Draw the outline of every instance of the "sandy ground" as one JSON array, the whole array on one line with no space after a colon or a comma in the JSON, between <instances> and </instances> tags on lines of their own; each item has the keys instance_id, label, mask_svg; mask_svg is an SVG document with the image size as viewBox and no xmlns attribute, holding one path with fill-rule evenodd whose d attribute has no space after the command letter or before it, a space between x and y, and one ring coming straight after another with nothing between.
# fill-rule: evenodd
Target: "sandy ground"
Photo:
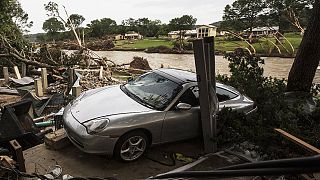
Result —
<instances>
[{"instance_id":1,"label":"sandy ground","mask_svg":"<svg viewBox=\"0 0 320 180\"><path fill-rule=\"evenodd\" d=\"M169 164L173 163L165 152L171 152L180 153L190 157L199 157L201 153L201 144L196 140L190 140L190 141L175 143L167 145L158 146L151 148L147 156L133 163L127 163L119 162L111 158L108 158L104 156L94 155L83 153L74 146L70 144L70 145L58 151L48 149L44 144L39 145L28 150L24 151L25 163L27 168L27 172L32 173L34 172L43 174L51 167L57 164L61 166L63 170L63 174L69 174L76 177L112 177L118 179L144 179L151 176L170 171L188 163L187 162L176 160L176 164L173 166L164 165L154 161L153 160L159 160L160 161ZM153 159L149 160L150 156Z\"/></svg>"}]
</instances>

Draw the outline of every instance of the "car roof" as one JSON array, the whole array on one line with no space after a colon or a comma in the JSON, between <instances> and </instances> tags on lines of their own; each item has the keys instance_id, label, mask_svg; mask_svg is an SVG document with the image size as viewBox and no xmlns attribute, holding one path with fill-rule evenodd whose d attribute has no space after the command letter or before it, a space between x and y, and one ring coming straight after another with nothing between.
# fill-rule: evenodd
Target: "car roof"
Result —
<instances>
[{"instance_id":1,"label":"car roof","mask_svg":"<svg viewBox=\"0 0 320 180\"><path fill-rule=\"evenodd\" d=\"M177 83L182 84L189 82L197 82L196 74L192 72L184 70L171 68L163 68L153 71L168 78L173 81Z\"/></svg>"},{"instance_id":2,"label":"car roof","mask_svg":"<svg viewBox=\"0 0 320 180\"><path fill-rule=\"evenodd\" d=\"M183 84L191 82L197 82L197 77L196 73L184 70L172 68L161 68L153 71L179 84ZM236 94L240 94L239 91L234 88L235 87L230 86L217 82L216 83L217 87L218 87L230 90L236 93Z\"/></svg>"}]
</instances>

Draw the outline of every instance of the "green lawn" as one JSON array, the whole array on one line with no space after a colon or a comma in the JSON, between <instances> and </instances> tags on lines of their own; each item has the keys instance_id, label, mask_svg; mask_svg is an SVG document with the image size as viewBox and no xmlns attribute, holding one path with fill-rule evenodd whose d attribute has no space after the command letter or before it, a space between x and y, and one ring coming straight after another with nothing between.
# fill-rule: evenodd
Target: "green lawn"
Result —
<instances>
[{"instance_id":1,"label":"green lawn","mask_svg":"<svg viewBox=\"0 0 320 180\"><path fill-rule=\"evenodd\" d=\"M117 41L115 45L116 45L116 48L131 49L146 49L152 47L162 46L166 46L170 48L174 47L173 46L171 41L170 40L154 39L144 39L142 40L134 40L130 41L126 40Z\"/></svg>"},{"instance_id":2,"label":"green lawn","mask_svg":"<svg viewBox=\"0 0 320 180\"><path fill-rule=\"evenodd\" d=\"M282 55L291 55L295 54L300 44L302 38L299 34L291 33L287 33L285 36L287 40L283 39L281 40L282 44L276 43L276 39L273 37L262 37L256 42L252 44L255 49L257 53L264 54L268 54L272 52L278 52L278 48L275 48L274 44L277 44L280 50ZM163 39L144 39L142 40L134 40L130 41L126 40L121 40L116 42L116 48L121 49L146 49L151 47L164 46L171 48L173 47L172 41ZM224 37L215 37L215 50L220 52L233 51L237 48L250 47L245 41L241 40L229 40ZM294 50L294 54L290 44L292 44Z\"/></svg>"}]
</instances>

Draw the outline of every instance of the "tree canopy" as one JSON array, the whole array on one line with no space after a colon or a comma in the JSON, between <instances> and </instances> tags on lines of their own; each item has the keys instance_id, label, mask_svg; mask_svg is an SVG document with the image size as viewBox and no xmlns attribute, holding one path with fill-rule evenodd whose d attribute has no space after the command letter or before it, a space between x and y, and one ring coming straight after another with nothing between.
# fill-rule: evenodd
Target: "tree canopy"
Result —
<instances>
[{"instance_id":1,"label":"tree canopy","mask_svg":"<svg viewBox=\"0 0 320 180\"><path fill-rule=\"evenodd\" d=\"M251 29L255 27L262 26L280 26L280 31L293 29L294 28L299 30L303 32L306 25L311 12L312 2L315 0L235 0L231 5L227 5L224 10L223 23L222 21L221 28L223 29L237 31L241 31L247 29Z\"/></svg>"},{"instance_id":2,"label":"tree canopy","mask_svg":"<svg viewBox=\"0 0 320 180\"><path fill-rule=\"evenodd\" d=\"M91 23L87 25L89 29L89 35L92 37L101 37L105 35L115 34L114 33L116 32L116 28L117 24L116 21L109 18L105 18L98 20L99 19L91 21Z\"/></svg>"},{"instance_id":3,"label":"tree canopy","mask_svg":"<svg viewBox=\"0 0 320 180\"><path fill-rule=\"evenodd\" d=\"M47 32L51 34L53 34L60 31L64 31L65 29L64 24L56 18L54 17L47 19L43 24L43 25L42 29Z\"/></svg>"},{"instance_id":4,"label":"tree canopy","mask_svg":"<svg viewBox=\"0 0 320 180\"><path fill-rule=\"evenodd\" d=\"M197 21L198 20L191 15L183 15L182 17L171 19L168 25L169 25L169 29L173 31L176 30L180 31L185 30L192 29L196 23Z\"/></svg>"},{"instance_id":5,"label":"tree canopy","mask_svg":"<svg viewBox=\"0 0 320 180\"><path fill-rule=\"evenodd\" d=\"M68 19L67 22L67 26L69 26L70 22L76 27L74 28L77 28L81 26L81 25L85 20L85 19L82 15L76 14L71 14Z\"/></svg>"}]
</instances>

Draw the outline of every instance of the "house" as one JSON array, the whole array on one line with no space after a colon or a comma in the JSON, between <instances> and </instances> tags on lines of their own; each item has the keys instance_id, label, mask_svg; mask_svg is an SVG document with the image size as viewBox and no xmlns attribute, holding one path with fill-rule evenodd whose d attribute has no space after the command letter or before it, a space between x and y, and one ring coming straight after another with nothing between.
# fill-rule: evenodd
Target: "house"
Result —
<instances>
[{"instance_id":1,"label":"house","mask_svg":"<svg viewBox=\"0 0 320 180\"><path fill-rule=\"evenodd\" d=\"M180 37L179 33L181 32L179 31L172 31L168 33L168 37L171 39L178 39Z\"/></svg>"},{"instance_id":2,"label":"house","mask_svg":"<svg viewBox=\"0 0 320 180\"><path fill-rule=\"evenodd\" d=\"M279 32L279 26L274 26L270 27L257 27L252 29L252 35L255 36L265 36L276 33L278 30ZM247 36L251 35L251 33L250 29L246 29L245 31L244 29L244 34Z\"/></svg>"},{"instance_id":3,"label":"house","mask_svg":"<svg viewBox=\"0 0 320 180\"><path fill-rule=\"evenodd\" d=\"M216 34L217 28L218 27L211 25L200 25L202 26L198 26L196 29L197 33L197 38L200 38L213 36L215 37L217 33Z\"/></svg>"},{"instance_id":4,"label":"house","mask_svg":"<svg viewBox=\"0 0 320 180\"><path fill-rule=\"evenodd\" d=\"M125 38L123 35L119 34L115 35L113 37L114 40L124 40Z\"/></svg>"},{"instance_id":5,"label":"house","mask_svg":"<svg viewBox=\"0 0 320 180\"><path fill-rule=\"evenodd\" d=\"M195 38L197 37L197 33L196 30L182 30L181 32L183 37L182 38L184 39ZM180 36L180 31L172 31L168 33L168 37L171 39L178 39Z\"/></svg>"},{"instance_id":6,"label":"house","mask_svg":"<svg viewBox=\"0 0 320 180\"><path fill-rule=\"evenodd\" d=\"M133 40L134 39L143 39L143 36L138 33L134 31L127 31L129 32L125 33L124 38L125 36L125 39Z\"/></svg>"}]
</instances>

